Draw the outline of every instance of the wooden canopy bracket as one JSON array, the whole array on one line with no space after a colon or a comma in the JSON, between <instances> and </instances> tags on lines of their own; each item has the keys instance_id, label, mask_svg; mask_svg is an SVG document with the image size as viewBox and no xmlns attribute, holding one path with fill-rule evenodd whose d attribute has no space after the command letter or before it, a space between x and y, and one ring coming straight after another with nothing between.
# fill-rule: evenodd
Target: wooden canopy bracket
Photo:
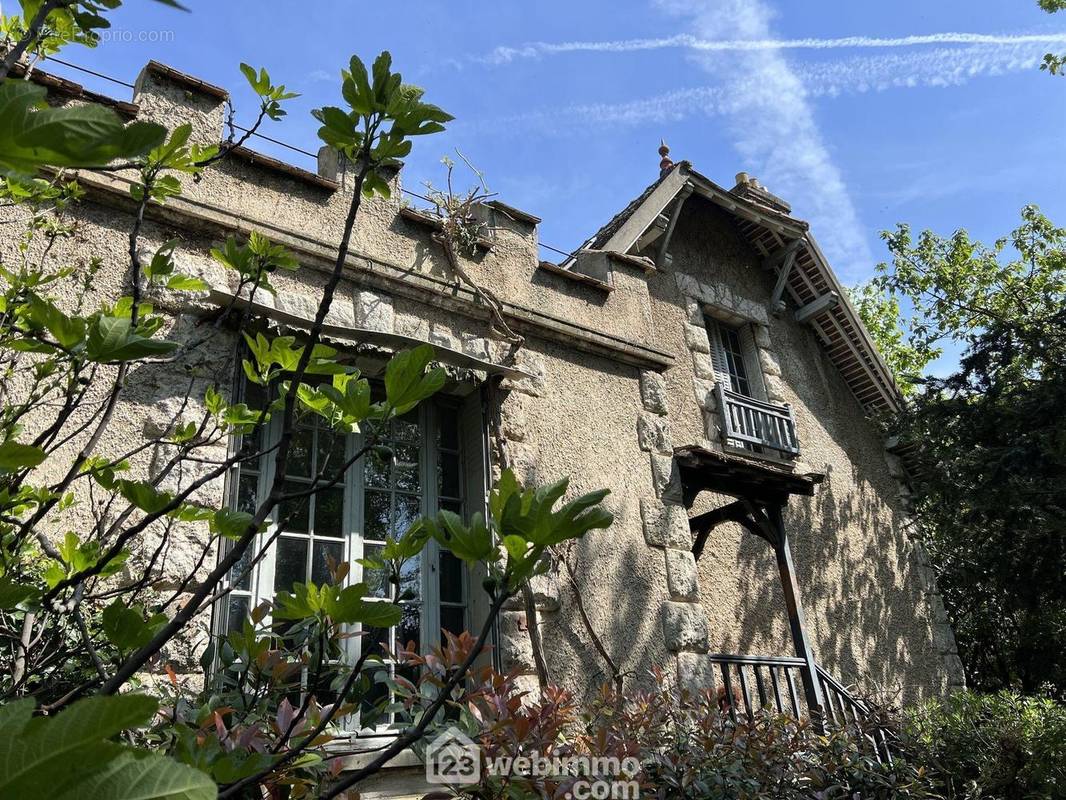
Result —
<instances>
[{"instance_id":1,"label":"wooden canopy bracket","mask_svg":"<svg viewBox=\"0 0 1066 800\"><path fill-rule=\"evenodd\" d=\"M766 256L763 260L763 267L768 270L773 270L786 261L790 256L794 256L805 241L801 238L797 238L792 240L786 245L778 249Z\"/></svg>"},{"instance_id":2,"label":"wooden canopy bracket","mask_svg":"<svg viewBox=\"0 0 1066 800\"><path fill-rule=\"evenodd\" d=\"M747 512L743 501L738 500L727 505L706 513L694 517L689 520L690 529L695 535L692 552L696 560L700 559L710 533L719 525L730 521L742 523Z\"/></svg>"},{"instance_id":3,"label":"wooden canopy bracket","mask_svg":"<svg viewBox=\"0 0 1066 800\"><path fill-rule=\"evenodd\" d=\"M690 519L690 530L696 534L692 550L694 557L699 559L711 531L718 525L729 521L738 522L750 532L768 542L774 550L779 570L781 586L796 656L804 661L801 677L809 711L817 726L821 726L824 707L823 691L818 676L818 669L808 635L788 537L783 518L784 502L762 503L742 495L738 500Z\"/></svg>"}]
</instances>

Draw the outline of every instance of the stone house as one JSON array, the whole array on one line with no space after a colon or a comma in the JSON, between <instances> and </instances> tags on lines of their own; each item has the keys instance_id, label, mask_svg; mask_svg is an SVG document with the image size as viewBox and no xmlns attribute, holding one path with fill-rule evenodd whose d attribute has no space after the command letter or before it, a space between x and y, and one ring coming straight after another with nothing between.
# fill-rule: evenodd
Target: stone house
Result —
<instances>
[{"instance_id":1,"label":"stone house","mask_svg":"<svg viewBox=\"0 0 1066 800\"><path fill-rule=\"evenodd\" d=\"M453 274L433 235L440 221L407 203L396 175L391 197L363 205L344 281L327 318L326 338L372 374L385 354L424 341L434 345L451 378L444 395L393 428L394 463L373 461L292 518L269 557L194 636L165 655L180 672L193 673L208 638L279 587L322 575L326 555L351 562L415 516L446 506L469 514L481 507L502 453L487 431L491 397L498 401L503 444L520 475L542 481L570 474L575 493L608 486L613 527L587 536L569 554L576 581L557 570L535 584L536 621L552 681L583 694L612 676L587 634L577 600L630 686L650 686L653 668L689 687L734 683L733 691L805 704L815 694L829 707L847 702L842 684L899 691L906 701L942 694L963 681L953 637L921 547L909 539L906 488L898 457L889 452L871 418L899 401L892 378L811 233L786 204L744 173L727 190L662 150L657 180L561 264L540 259L537 216L495 200L480 207L486 227L466 271L501 300L505 318L526 340L511 364L484 306ZM278 332L307 329L351 199L351 177L326 150L315 174L242 146L161 208L151 209L144 236L146 250L178 237L179 269L205 278L211 291L159 302L169 319L169 336L184 339L233 296L234 278L211 259L209 249L227 237L257 231L294 252L303 268L270 277L279 291L248 298ZM192 419L210 379L240 392L239 343L223 334L187 372L156 365L138 370L107 448L119 449L124 435L161 435L175 415ZM193 140L207 144L221 140L227 91L153 61L140 73L131 103L112 100L38 72L55 103L106 102L127 117L193 126ZM120 173L86 175L75 235L57 245L54 255L79 264L90 253L122 268L99 273L93 291L105 298L125 292L130 206L125 178ZM420 592L394 636L432 644L441 629L470 628L485 605L480 586L449 554L430 548L407 578ZM502 668L534 675L527 610L517 605L500 619L496 655ZM240 505L253 497L268 468L253 466L199 490L202 501ZM190 525L157 568L162 586L191 569L206 532ZM291 480L306 479L323 452L354 444L308 427ZM149 472L167 456L162 443L142 467ZM190 380L192 404L180 407Z\"/></svg>"}]
</instances>

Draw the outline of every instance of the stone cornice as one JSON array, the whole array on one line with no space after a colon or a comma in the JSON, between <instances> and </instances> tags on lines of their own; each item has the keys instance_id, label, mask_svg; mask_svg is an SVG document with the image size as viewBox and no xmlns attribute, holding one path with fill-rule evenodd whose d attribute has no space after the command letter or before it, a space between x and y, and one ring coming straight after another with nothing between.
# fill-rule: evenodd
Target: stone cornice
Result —
<instances>
[{"instance_id":1,"label":"stone cornice","mask_svg":"<svg viewBox=\"0 0 1066 800\"><path fill-rule=\"evenodd\" d=\"M186 197L173 197L163 206L152 204L146 212L149 218L183 227L214 229L223 234L261 232L277 243L288 247L304 260L304 266L324 271L336 259L337 250L333 243L295 231L280 225ZM504 301L502 305L507 322L519 331L576 350L645 369L663 370L674 364L674 356L666 352L521 305ZM483 321L489 318L488 311L471 290L427 274L413 273L411 269L353 250L346 259L350 278L357 283ZM131 212L133 205L129 195L130 180L108 173L81 173L78 180L94 201Z\"/></svg>"}]
</instances>

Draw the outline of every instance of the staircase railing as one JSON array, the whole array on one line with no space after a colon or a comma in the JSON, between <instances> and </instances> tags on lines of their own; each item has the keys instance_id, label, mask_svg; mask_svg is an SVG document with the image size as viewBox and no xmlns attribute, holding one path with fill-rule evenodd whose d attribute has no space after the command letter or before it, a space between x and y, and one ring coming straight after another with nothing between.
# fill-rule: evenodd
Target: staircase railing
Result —
<instances>
[{"instance_id":1,"label":"staircase railing","mask_svg":"<svg viewBox=\"0 0 1066 800\"><path fill-rule=\"evenodd\" d=\"M718 667L716 685L707 688L718 689L719 707L735 721L743 717L752 720L757 710L767 709L799 719L817 716L831 727L857 726L877 760L891 760L888 739L884 730L876 725L866 704L852 696L845 687L819 666L817 670L825 705L818 713L812 714L803 691L803 671L807 669L805 661L796 657L723 654L715 653L707 658Z\"/></svg>"}]
</instances>

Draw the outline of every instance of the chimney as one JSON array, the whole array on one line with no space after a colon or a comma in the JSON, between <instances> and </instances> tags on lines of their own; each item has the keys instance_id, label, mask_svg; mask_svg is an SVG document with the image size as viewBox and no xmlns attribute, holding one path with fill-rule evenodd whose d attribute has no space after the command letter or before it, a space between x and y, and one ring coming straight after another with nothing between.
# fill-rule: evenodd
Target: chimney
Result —
<instances>
[{"instance_id":1,"label":"chimney","mask_svg":"<svg viewBox=\"0 0 1066 800\"><path fill-rule=\"evenodd\" d=\"M756 178L745 172L738 172L736 176L736 184L730 193L749 200L772 210L787 214L791 214L791 207L787 202L768 191Z\"/></svg>"}]
</instances>

